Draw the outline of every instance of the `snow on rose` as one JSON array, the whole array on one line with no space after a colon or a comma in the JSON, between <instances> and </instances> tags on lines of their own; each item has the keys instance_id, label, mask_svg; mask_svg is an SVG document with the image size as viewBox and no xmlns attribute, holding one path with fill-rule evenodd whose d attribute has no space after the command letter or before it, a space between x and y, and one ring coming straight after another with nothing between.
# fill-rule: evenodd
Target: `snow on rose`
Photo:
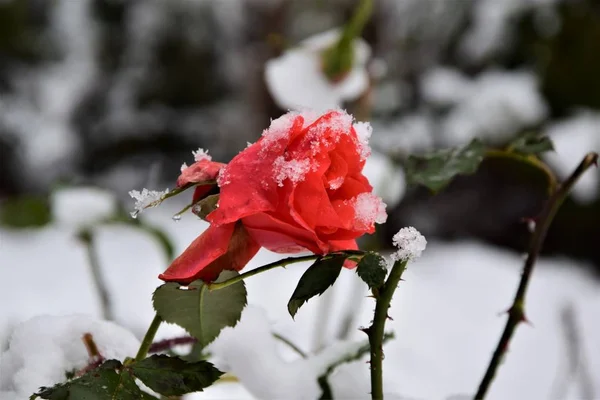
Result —
<instances>
[{"instance_id":1,"label":"snow on rose","mask_svg":"<svg viewBox=\"0 0 600 400\"><path fill-rule=\"evenodd\" d=\"M188 283L197 279L212 281L225 269L241 270L261 247L280 253L295 253L307 250L316 254L327 254L335 251L357 249L356 239L366 233L374 233L375 223L384 223L387 217L383 201L372 193L373 188L361 171L370 152L368 142L370 127L365 123L354 123L352 116L338 109L322 114L290 112L275 120L258 141L241 152L227 165L213 161L205 153L192 165L183 169L177 183L178 187L200 183L195 190L192 202L197 203L210 194L219 193L217 207L205 217L211 224L169 267L160 277L164 280Z\"/></svg>"}]
</instances>

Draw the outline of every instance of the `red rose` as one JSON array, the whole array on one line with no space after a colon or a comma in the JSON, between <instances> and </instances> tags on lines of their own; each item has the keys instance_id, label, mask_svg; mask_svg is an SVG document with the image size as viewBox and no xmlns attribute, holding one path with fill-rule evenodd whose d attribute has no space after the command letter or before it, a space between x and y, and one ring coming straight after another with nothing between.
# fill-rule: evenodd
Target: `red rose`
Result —
<instances>
[{"instance_id":1,"label":"red rose","mask_svg":"<svg viewBox=\"0 0 600 400\"><path fill-rule=\"evenodd\" d=\"M374 223L383 223L387 217L384 202L372 193L372 188L362 171L366 157L371 153L367 143L371 128L365 123L354 124L351 116L342 111L331 111L319 116L291 112L273 121L259 140L242 151L227 165L213 162L208 158L203 158L183 171L177 182L179 186L217 178L220 194L217 208L205 217L212 225L183 252L160 277L162 280L188 283L196 279L214 280L223 269L241 270L261 247L280 253L293 253L307 250L317 254L357 248L355 239L366 233L374 233ZM194 201L199 200L213 188L209 185L196 187Z\"/></svg>"}]
</instances>

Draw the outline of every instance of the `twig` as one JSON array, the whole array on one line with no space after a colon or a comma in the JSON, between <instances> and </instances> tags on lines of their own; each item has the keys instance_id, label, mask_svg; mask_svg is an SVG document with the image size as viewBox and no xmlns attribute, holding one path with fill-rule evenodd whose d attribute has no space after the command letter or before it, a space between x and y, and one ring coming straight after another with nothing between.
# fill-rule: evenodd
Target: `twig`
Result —
<instances>
[{"instance_id":1,"label":"twig","mask_svg":"<svg viewBox=\"0 0 600 400\"><path fill-rule=\"evenodd\" d=\"M94 238L92 232L88 229L83 229L78 233L77 238L85 244L91 274L100 302L102 318L106 320L113 320L114 318L110 296L105 282L103 278L95 246Z\"/></svg>"},{"instance_id":2,"label":"twig","mask_svg":"<svg viewBox=\"0 0 600 400\"><path fill-rule=\"evenodd\" d=\"M335 297L335 286L330 288L322 295L319 302L315 324L313 341L312 352L318 352L325 346L327 330L330 321L331 311L332 310Z\"/></svg>"},{"instance_id":3,"label":"twig","mask_svg":"<svg viewBox=\"0 0 600 400\"><path fill-rule=\"evenodd\" d=\"M567 358L568 364L566 372L559 372L555 382L552 398L559 400L566 397L566 392L571 381L579 377L581 399L590 400L594 399L594 386L588 370L584 352L582 348L581 337L581 331L578 326L575 309L573 303L568 303L563 308L560 313L564 335L565 343L567 350Z\"/></svg>"},{"instance_id":4,"label":"twig","mask_svg":"<svg viewBox=\"0 0 600 400\"><path fill-rule=\"evenodd\" d=\"M570 177L552 193L541 214L533 234L527 258L524 265L520 282L515 295L513 303L509 309L506 325L475 396L475 400L484 399L494 378L497 370L507 350L510 341L518 324L527 321L525 314L525 297L530 279L545 238L552 221L558 210L572 188L583 173L593 165L597 165L598 153L588 153Z\"/></svg>"},{"instance_id":5,"label":"twig","mask_svg":"<svg viewBox=\"0 0 600 400\"><path fill-rule=\"evenodd\" d=\"M383 399L383 373L382 369L383 359L383 345L385 325L388 315L388 310L394 293L406 268L408 260L400 260L395 262L389 275L383 286L376 291L376 307L373 322L369 328L363 329L368 336L370 345L371 389L371 399L376 400Z\"/></svg>"},{"instance_id":6,"label":"twig","mask_svg":"<svg viewBox=\"0 0 600 400\"><path fill-rule=\"evenodd\" d=\"M78 377L82 376L88 372L100 366L106 359L100 353L91 333L86 333L82 336L82 340L87 350L90 360L88 364L83 368L75 373L75 376Z\"/></svg>"},{"instance_id":7,"label":"twig","mask_svg":"<svg viewBox=\"0 0 600 400\"><path fill-rule=\"evenodd\" d=\"M167 339L152 343L147 353L158 353L166 351L171 349L176 346L181 345L195 344L198 340L194 337L188 336L179 337L175 338Z\"/></svg>"},{"instance_id":8,"label":"twig","mask_svg":"<svg viewBox=\"0 0 600 400\"><path fill-rule=\"evenodd\" d=\"M303 358L308 358L307 354L303 351L295 344L288 339L281 335L276 333L272 333L272 336L276 339L287 345L289 347Z\"/></svg>"},{"instance_id":9,"label":"twig","mask_svg":"<svg viewBox=\"0 0 600 400\"><path fill-rule=\"evenodd\" d=\"M368 341L367 343L357 349L357 351L351 354L347 354L337 360L328 366L325 372L318 377L318 383L322 391L322 394L318 400L324 400L333 399L333 395L327 378L332 374L335 369L341 365L344 364L360 360L364 355L370 352L370 345ZM389 340L394 338L394 334L391 332L383 334L382 344L386 343Z\"/></svg>"}]
</instances>

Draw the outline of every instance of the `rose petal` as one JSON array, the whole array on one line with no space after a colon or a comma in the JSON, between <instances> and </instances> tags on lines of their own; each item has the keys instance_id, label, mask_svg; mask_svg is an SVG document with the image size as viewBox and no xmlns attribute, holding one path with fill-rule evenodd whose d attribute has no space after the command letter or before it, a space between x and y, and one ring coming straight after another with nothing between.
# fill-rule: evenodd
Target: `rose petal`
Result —
<instances>
[{"instance_id":1,"label":"rose petal","mask_svg":"<svg viewBox=\"0 0 600 400\"><path fill-rule=\"evenodd\" d=\"M266 211L272 211L276 209L280 200L278 192L280 188L276 181L273 167L275 160L285 152L285 144L289 139L290 135L282 135L274 138L270 136L265 136L260 140L239 153L226 167L219 178L219 183L221 195L217 209L207 216L208 221L217 225L230 223L250 215ZM301 129L304 121L301 116L295 116L290 122L289 131L294 132Z\"/></svg>"},{"instance_id":2,"label":"rose petal","mask_svg":"<svg viewBox=\"0 0 600 400\"><path fill-rule=\"evenodd\" d=\"M208 282L215 280L223 270L241 270L259 250L260 246L250 237L241 224L233 223L216 227L212 225L197 238L191 244L180 256L175 259L164 273L158 278L165 281L173 281L188 284L195 280L200 279Z\"/></svg>"},{"instance_id":3,"label":"rose petal","mask_svg":"<svg viewBox=\"0 0 600 400\"><path fill-rule=\"evenodd\" d=\"M181 187L191 183L195 183L212 180L216 180L219 172L226 164L211 161L207 159L203 159L195 163L188 167L183 169L177 180L177 187Z\"/></svg>"},{"instance_id":4,"label":"rose petal","mask_svg":"<svg viewBox=\"0 0 600 400\"><path fill-rule=\"evenodd\" d=\"M243 218L243 223L246 229L252 238L263 247L275 252L281 253L290 252L297 252L302 248L317 254L322 254L327 253L329 249L329 245L323 242L312 232L298 226L278 220L271 216L265 213L260 213Z\"/></svg>"}]
</instances>

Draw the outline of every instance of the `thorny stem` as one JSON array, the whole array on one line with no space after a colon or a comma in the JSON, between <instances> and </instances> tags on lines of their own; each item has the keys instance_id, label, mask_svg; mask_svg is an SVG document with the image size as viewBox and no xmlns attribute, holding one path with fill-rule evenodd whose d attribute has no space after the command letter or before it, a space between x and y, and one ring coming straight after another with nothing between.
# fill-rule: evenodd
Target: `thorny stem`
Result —
<instances>
[{"instance_id":1,"label":"thorny stem","mask_svg":"<svg viewBox=\"0 0 600 400\"><path fill-rule=\"evenodd\" d=\"M152 345L155 336L160 326L163 321L161 317L157 314L156 314L147 331L141 343L140 347L136 356L134 360L139 361L144 359L148 353Z\"/></svg>"},{"instance_id":2,"label":"thorny stem","mask_svg":"<svg viewBox=\"0 0 600 400\"><path fill-rule=\"evenodd\" d=\"M325 256L319 255L310 255L298 257L289 257L257 268L222 282L215 282L207 284L208 290L219 290L244 280L247 278L278 267L284 267L291 264L314 260L321 258L327 258L340 254L338 253L331 253ZM365 253L358 251L349 250L340 252L349 255L361 255Z\"/></svg>"},{"instance_id":3,"label":"thorny stem","mask_svg":"<svg viewBox=\"0 0 600 400\"><path fill-rule=\"evenodd\" d=\"M476 400L484 399L490 387L499 366L507 350L510 341L518 324L526 321L525 312L525 297L534 266L540 252L547 233L553 219L572 188L584 172L592 166L597 164L598 153L588 153L579 165L566 181L557 187L548 200L540 216L532 237L527 258L524 265L521 278L512 304L509 309L507 322L482 380L475 396Z\"/></svg>"},{"instance_id":4,"label":"thorny stem","mask_svg":"<svg viewBox=\"0 0 600 400\"><path fill-rule=\"evenodd\" d=\"M406 268L408 260L400 260L395 262L389 275L386 281L378 291L376 298L376 304L373 322L371 326L365 330L368 336L370 345L371 389L371 399L376 400L383 399L383 373L382 369L383 359L383 347L385 324L388 317L388 311L394 293Z\"/></svg>"},{"instance_id":5,"label":"thorny stem","mask_svg":"<svg viewBox=\"0 0 600 400\"><path fill-rule=\"evenodd\" d=\"M114 318L109 293L103 278L95 246L93 234L89 229L84 229L78 233L77 237L85 244L89 264L92 277L100 302L102 318L106 320L113 320Z\"/></svg>"}]
</instances>

